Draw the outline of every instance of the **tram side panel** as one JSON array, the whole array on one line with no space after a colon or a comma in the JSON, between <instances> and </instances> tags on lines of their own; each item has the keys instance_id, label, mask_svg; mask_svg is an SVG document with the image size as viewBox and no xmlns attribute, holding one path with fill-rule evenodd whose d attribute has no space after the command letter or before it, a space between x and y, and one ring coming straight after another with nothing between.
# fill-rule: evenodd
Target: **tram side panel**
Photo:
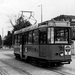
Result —
<instances>
[{"instance_id":1,"label":"tram side panel","mask_svg":"<svg viewBox=\"0 0 75 75\"><path fill-rule=\"evenodd\" d=\"M25 45L24 48L25 52L24 55L27 56L38 58L40 59L51 60L52 56L52 52L51 47L50 45Z\"/></svg>"},{"instance_id":2,"label":"tram side panel","mask_svg":"<svg viewBox=\"0 0 75 75\"><path fill-rule=\"evenodd\" d=\"M71 59L71 55L65 55L65 52L64 45L25 45L24 48L24 53L25 51L24 55L27 56L39 58L44 59L51 61L70 61Z\"/></svg>"},{"instance_id":3,"label":"tram side panel","mask_svg":"<svg viewBox=\"0 0 75 75\"><path fill-rule=\"evenodd\" d=\"M39 57L39 45L24 45L24 49L25 51L24 55L27 56L35 57Z\"/></svg>"},{"instance_id":4,"label":"tram side panel","mask_svg":"<svg viewBox=\"0 0 75 75\"><path fill-rule=\"evenodd\" d=\"M39 57L47 60L51 60L52 56L52 52L51 47L50 45L40 45L39 50Z\"/></svg>"}]
</instances>

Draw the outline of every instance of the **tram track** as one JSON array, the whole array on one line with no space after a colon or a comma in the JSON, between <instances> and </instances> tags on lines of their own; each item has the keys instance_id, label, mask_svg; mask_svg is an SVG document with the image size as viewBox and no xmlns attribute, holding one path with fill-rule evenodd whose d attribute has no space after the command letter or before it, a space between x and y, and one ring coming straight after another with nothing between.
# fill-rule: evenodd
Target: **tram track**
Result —
<instances>
[{"instance_id":1,"label":"tram track","mask_svg":"<svg viewBox=\"0 0 75 75\"><path fill-rule=\"evenodd\" d=\"M58 69L58 67L54 68L56 67L50 67L46 68L43 68L50 71L51 71L58 74L55 75L75 75L75 74L71 74L70 72L66 72L65 70L68 70L68 68L63 70L64 69ZM70 71L71 70L69 70L69 71Z\"/></svg>"},{"instance_id":2,"label":"tram track","mask_svg":"<svg viewBox=\"0 0 75 75\"><path fill-rule=\"evenodd\" d=\"M58 73L55 75L59 74L57 75L75 75L75 74L71 74L70 72L66 72L65 70L70 70L69 71L72 69L64 67L64 69L65 69L64 71L62 66L60 70L59 67L49 67L51 66L47 67L43 67L42 65L39 65L34 62L29 62L31 65L36 66L42 68L46 70L49 70L55 73ZM75 72L75 69L74 70Z\"/></svg>"},{"instance_id":3,"label":"tram track","mask_svg":"<svg viewBox=\"0 0 75 75\"><path fill-rule=\"evenodd\" d=\"M2 60L0 61L7 65L11 67L15 70L22 75L32 75L32 74L28 72L21 67L17 66L19 65L14 65L10 63L12 62L8 62L6 61ZM2 73L2 75L3 75L3 74Z\"/></svg>"},{"instance_id":4,"label":"tram track","mask_svg":"<svg viewBox=\"0 0 75 75\"><path fill-rule=\"evenodd\" d=\"M38 71L38 69L43 71L49 72L50 75L50 71L51 71L55 73L55 75L75 75L75 74L72 74L68 72L63 70L67 70L70 71L72 70L75 71L75 69L72 69L64 66L63 67L47 67L48 68L40 67L38 64L34 64L38 62L33 62L33 63L32 62L25 62L25 61L24 62L22 60L15 60L14 56L13 55L11 56L11 54L9 54L9 55L7 54L9 57L13 57L7 60L7 59L5 60L5 59L0 59L2 63L3 63L7 65L7 67L10 67L15 70L16 72L18 72L19 75L38 75L38 74L35 74L33 73L34 68ZM4 68L0 67L0 75L12 75L7 72ZM29 64L34 66L34 67L32 71L30 71L31 69L29 70L29 67L30 67ZM24 67L28 67L28 69L24 68ZM25 63L27 63L26 66L25 66ZM6 54L4 54L6 56ZM19 66L21 66L19 67ZM37 69L37 68L39 68ZM13 59L12 58L13 58ZM22 61L22 62L21 62ZM25 63L24 63L25 62ZM28 64L28 65L27 65ZM31 67L32 68L32 67ZM35 67L36 67L36 68ZM39 75L40 75L40 74ZM48 75L48 74L47 75Z\"/></svg>"},{"instance_id":5,"label":"tram track","mask_svg":"<svg viewBox=\"0 0 75 75\"><path fill-rule=\"evenodd\" d=\"M9 75L8 72L0 67L0 75Z\"/></svg>"},{"instance_id":6,"label":"tram track","mask_svg":"<svg viewBox=\"0 0 75 75\"><path fill-rule=\"evenodd\" d=\"M39 66L38 64L35 63L34 62L32 63L32 62L29 62L29 64L30 64L40 69L47 70L47 71L51 71L57 74L56 75L75 75L75 74L71 74L71 73L66 72L65 70L69 70L70 71L71 70L70 68L66 68L66 67L47 67L45 68L45 67ZM32 74L27 71L23 68L23 63L21 67L20 64L17 64L17 62L15 61L14 62L16 62L16 64L14 63L13 65L13 61L12 60L11 61L1 60L3 63L13 68L15 70L20 73L21 75L34 75L34 74ZM6 75L6 74L1 74L1 75ZM14 64L15 64L15 65ZM20 66L20 67L19 67ZM63 69L64 69L64 70ZM74 69L75 70L75 69ZM7 74L8 75L8 74Z\"/></svg>"},{"instance_id":7,"label":"tram track","mask_svg":"<svg viewBox=\"0 0 75 75\"><path fill-rule=\"evenodd\" d=\"M51 66L44 68L46 67L43 68L43 66L39 66L35 64L37 63L32 63L32 65L39 67L40 67L46 70L49 70L58 74L59 75L75 75L75 74L71 74L70 72L72 69L71 68L61 67L49 67ZM69 70L69 72L64 71L66 70ZM75 70L75 69L73 70L74 72ZM64 69L64 70L63 71L63 69Z\"/></svg>"},{"instance_id":8,"label":"tram track","mask_svg":"<svg viewBox=\"0 0 75 75\"><path fill-rule=\"evenodd\" d=\"M42 68L46 70L47 70L51 71L58 74L55 75L59 74L57 75L75 75L75 74L72 74L65 71L61 68L62 69L57 69L60 67L46 67L40 66L37 64L33 62L34 63L30 62L30 64L33 64L31 65L36 66ZM65 70L67 70L69 69L64 67ZM70 72L70 67L69 70Z\"/></svg>"},{"instance_id":9,"label":"tram track","mask_svg":"<svg viewBox=\"0 0 75 75\"><path fill-rule=\"evenodd\" d=\"M53 68L54 69L50 68L48 70L52 71L59 74L60 75L75 75L75 74L73 74L66 72L62 70L57 70Z\"/></svg>"}]
</instances>

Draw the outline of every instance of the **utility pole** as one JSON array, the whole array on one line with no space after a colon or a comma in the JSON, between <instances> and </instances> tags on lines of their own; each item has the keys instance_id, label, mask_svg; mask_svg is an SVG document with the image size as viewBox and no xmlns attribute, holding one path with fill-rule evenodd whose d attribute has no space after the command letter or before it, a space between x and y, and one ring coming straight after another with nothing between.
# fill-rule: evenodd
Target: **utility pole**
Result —
<instances>
[{"instance_id":1,"label":"utility pole","mask_svg":"<svg viewBox=\"0 0 75 75\"><path fill-rule=\"evenodd\" d=\"M42 4L37 7L41 7L41 24L43 20L42 11Z\"/></svg>"}]
</instances>

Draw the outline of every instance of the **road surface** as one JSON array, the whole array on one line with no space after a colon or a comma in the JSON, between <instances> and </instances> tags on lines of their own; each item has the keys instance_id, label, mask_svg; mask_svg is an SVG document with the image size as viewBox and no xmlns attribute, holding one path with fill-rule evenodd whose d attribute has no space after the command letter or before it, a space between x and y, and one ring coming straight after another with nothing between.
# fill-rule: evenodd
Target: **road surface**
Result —
<instances>
[{"instance_id":1,"label":"road surface","mask_svg":"<svg viewBox=\"0 0 75 75\"><path fill-rule=\"evenodd\" d=\"M13 49L3 49L5 50L0 49L0 75L75 75L75 56L72 56L72 62L69 64L65 64L64 66L60 67L56 67L52 68L48 67L46 68L42 67L29 63L19 60L15 59L13 52Z\"/></svg>"}]
</instances>

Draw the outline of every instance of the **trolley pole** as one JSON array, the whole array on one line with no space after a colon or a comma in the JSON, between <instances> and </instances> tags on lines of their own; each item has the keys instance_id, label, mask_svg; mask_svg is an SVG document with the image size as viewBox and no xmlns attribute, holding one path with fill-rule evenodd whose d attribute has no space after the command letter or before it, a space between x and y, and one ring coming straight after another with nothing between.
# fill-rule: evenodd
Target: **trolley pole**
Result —
<instances>
[{"instance_id":1,"label":"trolley pole","mask_svg":"<svg viewBox=\"0 0 75 75\"><path fill-rule=\"evenodd\" d=\"M43 20L42 11L42 4L37 7L41 7L41 24Z\"/></svg>"}]
</instances>

